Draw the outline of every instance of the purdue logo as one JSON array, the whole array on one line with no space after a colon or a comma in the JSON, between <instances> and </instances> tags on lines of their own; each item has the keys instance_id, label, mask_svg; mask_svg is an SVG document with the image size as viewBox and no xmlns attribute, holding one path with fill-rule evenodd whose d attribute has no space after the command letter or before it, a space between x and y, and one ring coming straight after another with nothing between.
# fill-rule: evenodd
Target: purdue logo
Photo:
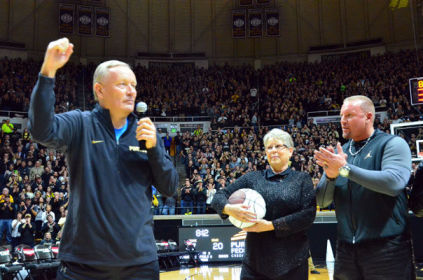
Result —
<instances>
[{"instance_id":1,"label":"purdue logo","mask_svg":"<svg viewBox=\"0 0 423 280\"><path fill-rule=\"evenodd\" d=\"M141 150L139 146L129 146L129 151L138 152L147 153L147 151L145 150Z\"/></svg>"}]
</instances>

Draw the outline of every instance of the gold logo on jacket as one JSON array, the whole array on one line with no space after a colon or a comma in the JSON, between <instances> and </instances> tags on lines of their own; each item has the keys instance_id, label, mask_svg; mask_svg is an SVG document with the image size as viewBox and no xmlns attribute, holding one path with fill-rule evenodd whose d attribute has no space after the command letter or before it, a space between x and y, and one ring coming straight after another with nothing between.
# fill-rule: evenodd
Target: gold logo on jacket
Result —
<instances>
[{"instance_id":1,"label":"gold logo on jacket","mask_svg":"<svg viewBox=\"0 0 423 280\"><path fill-rule=\"evenodd\" d=\"M146 153L148 152L145 150L141 150L139 146L129 146L129 151L139 152Z\"/></svg>"},{"instance_id":2,"label":"gold logo on jacket","mask_svg":"<svg viewBox=\"0 0 423 280\"><path fill-rule=\"evenodd\" d=\"M104 143L103 142L105 141L103 140L92 140L92 144Z\"/></svg>"}]
</instances>

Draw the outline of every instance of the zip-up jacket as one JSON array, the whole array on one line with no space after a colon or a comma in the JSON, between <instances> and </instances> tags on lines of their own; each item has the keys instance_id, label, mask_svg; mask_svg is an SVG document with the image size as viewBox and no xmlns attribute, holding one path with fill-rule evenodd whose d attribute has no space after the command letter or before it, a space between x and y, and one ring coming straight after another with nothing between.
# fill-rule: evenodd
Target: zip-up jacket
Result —
<instances>
[{"instance_id":1,"label":"zip-up jacket","mask_svg":"<svg viewBox=\"0 0 423 280\"><path fill-rule=\"evenodd\" d=\"M136 117L133 113L128 116L128 128L117 142L109 111L97 105L92 111L75 110L61 114L54 114L55 97L53 87L56 80L40 75L32 93L29 112L29 129L34 139L46 146L65 151L70 175L70 190L69 209L60 247L59 258L65 261L94 265L109 266L129 266L148 263L157 260L156 247L153 232L153 217L151 212L152 184L164 195L171 196L176 191L178 176L169 156L165 152L162 141L158 136L156 147L142 151L136 138Z\"/></svg>"},{"instance_id":2,"label":"zip-up jacket","mask_svg":"<svg viewBox=\"0 0 423 280\"><path fill-rule=\"evenodd\" d=\"M384 133L376 129L368 143L363 146L361 152L352 145L350 154L350 140L342 147L344 152L348 155L347 164L351 169L348 178L338 176L336 180L328 180L324 174L318 185L317 194L317 203L322 207L326 207L334 201L338 226L337 235L339 240L352 244L375 239L397 236L403 233L407 225L408 207L405 187L410 177L411 163L411 153L407 143L402 138Z\"/></svg>"}]
</instances>

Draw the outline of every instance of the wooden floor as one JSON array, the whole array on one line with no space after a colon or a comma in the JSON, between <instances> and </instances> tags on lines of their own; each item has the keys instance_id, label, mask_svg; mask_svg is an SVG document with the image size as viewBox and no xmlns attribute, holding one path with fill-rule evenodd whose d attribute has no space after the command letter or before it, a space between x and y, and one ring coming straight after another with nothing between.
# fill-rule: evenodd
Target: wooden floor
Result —
<instances>
[{"instance_id":1,"label":"wooden floor","mask_svg":"<svg viewBox=\"0 0 423 280\"><path fill-rule=\"evenodd\" d=\"M160 279L163 280L228 280L239 280L241 269L241 265L221 266L215 266L211 267L207 265L203 265L198 267L176 270L178 271L164 272L160 273ZM310 274L309 280L327 280L333 277L329 278L328 271L326 268L318 268L319 274Z\"/></svg>"}]
</instances>

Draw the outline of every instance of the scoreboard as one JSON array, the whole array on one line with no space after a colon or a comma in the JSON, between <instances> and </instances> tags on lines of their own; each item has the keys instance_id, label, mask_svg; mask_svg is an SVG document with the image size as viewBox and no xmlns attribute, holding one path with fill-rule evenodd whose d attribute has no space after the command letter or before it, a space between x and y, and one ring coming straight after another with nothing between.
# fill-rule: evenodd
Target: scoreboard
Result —
<instances>
[{"instance_id":1,"label":"scoreboard","mask_svg":"<svg viewBox=\"0 0 423 280\"><path fill-rule=\"evenodd\" d=\"M418 77L420 78L413 78L409 79L409 86L411 102L412 105L418 105L423 104L423 77Z\"/></svg>"},{"instance_id":2,"label":"scoreboard","mask_svg":"<svg viewBox=\"0 0 423 280\"><path fill-rule=\"evenodd\" d=\"M233 226L208 226L204 227L179 227L179 242L180 246L189 243L195 250L199 252L199 257L201 261L206 262L236 261L240 261L243 259L245 251L245 243L246 233L240 229Z\"/></svg>"}]
</instances>

